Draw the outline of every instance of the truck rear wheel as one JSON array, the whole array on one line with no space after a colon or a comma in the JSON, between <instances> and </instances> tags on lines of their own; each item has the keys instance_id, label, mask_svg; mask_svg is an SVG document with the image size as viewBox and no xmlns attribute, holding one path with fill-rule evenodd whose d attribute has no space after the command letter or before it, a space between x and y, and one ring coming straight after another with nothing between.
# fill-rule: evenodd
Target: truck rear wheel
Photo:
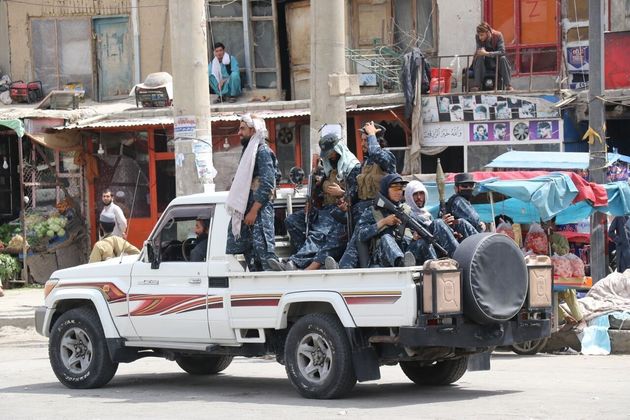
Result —
<instances>
[{"instance_id":1,"label":"truck rear wheel","mask_svg":"<svg viewBox=\"0 0 630 420\"><path fill-rule=\"evenodd\" d=\"M115 374L119 364L112 361L98 314L94 310L87 308L76 308L68 311L61 315L52 328L49 345L49 357L52 368L59 381L68 388L85 389L101 387L109 382Z\"/></svg>"},{"instance_id":2,"label":"truck rear wheel","mask_svg":"<svg viewBox=\"0 0 630 420\"><path fill-rule=\"evenodd\" d=\"M226 369L231 363L234 357L230 356L181 356L176 359L176 362L183 370L192 375L207 375L216 374Z\"/></svg>"},{"instance_id":3,"label":"truck rear wheel","mask_svg":"<svg viewBox=\"0 0 630 420\"><path fill-rule=\"evenodd\" d=\"M338 398L348 393L353 388L357 381L352 361L352 352L349 341L343 326L335 315L324 313L308 314L299 319L291 328L287 336L285 348L286 370L288 377L292 384L301 395L307 398L322 399L329 399Z\"/></svg>"},{"instance_id":4,"label":"truck rear wheel","mask_svg":"<svg viewBox=\"0 0 630 420\"><path fill-rule=\"evenodd\" d=\"M515 353L519 355L535 355L542 350L546 346L548 339L546 338L542 338L544 339L527 341L520 343L515 343L510 346L511 350Z\"/></svg>"},{"instance_id":5,"label":"truck rear wheel","mask_svg":"<svg viewBox=\"0 0 630 420\"><path fill-rule=\"evenodd\" d=\"M421 364L421 362L413 361L400 362L400 365L405 375L411 380L418 385L441 386L452 384L461 378L467 370L468 358L464 357L458 359L436 362L430 365Z\"/></svg>"}]
</instances>

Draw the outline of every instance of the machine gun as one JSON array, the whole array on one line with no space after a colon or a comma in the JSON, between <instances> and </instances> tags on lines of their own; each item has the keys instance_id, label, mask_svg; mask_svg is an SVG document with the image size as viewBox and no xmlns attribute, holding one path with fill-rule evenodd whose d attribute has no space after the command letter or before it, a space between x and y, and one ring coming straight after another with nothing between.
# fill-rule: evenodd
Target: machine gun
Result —
<instances>
[{"instance_id":1,"label":"machine gun","mask_svg":"<svg viewBox=\"0 0 630 420\"><path fill-rule=\"evenodd\" d=\"M353 232L353 227L352 204L352 199L348 188L346 188L343 198L347 206L346 215L347 230L348 238L348 242L352 236Z\"/></svg>"},{"instance_id":2,"label":"machine gun","mask_svg":"<svg viewBox=\"0 0 630 420\"><path fill-rule=\"evenodd\" d=\"M382 208L394 214L404 225L408 227L430 243L432 244L442 257L448 256L448 252L439 244L434 236L418 221L406 213L398 206L392 202L381 193L379 192L375 200L376 207Z\"/></svg>"}]
</instances>

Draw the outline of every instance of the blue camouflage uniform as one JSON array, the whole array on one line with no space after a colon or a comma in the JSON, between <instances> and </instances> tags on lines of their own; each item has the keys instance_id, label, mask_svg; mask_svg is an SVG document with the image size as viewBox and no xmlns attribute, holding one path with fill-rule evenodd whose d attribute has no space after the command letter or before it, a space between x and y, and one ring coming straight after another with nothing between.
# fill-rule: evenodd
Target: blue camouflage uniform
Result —
<instances>
[{"instance_id":1,"label":"blue camouflage uniform","mask_svg":"<svg viewBox=\"0 0 630 420\"><path fill-rule=\"evenodd\" d=\"M375 168L381 175L396 173L396 158L391 151L382 148L379 143L377 137L373 135L367 136L368 151L361 166L361 172L357 178L357 198L353 199L352 212L352 219L355 226L352 237L348 242L348 245L339 263L340 268L353 268L357 267L359 262L358 251L356 244L357 237L356 232L356 226L358 221L362 216L365 210L371 206L378 190L380 179L376 178L371 182L365 178L366 174L373 172ZM364 187L359 196L359 183L364 184L371 184Z\"/></svg>"},{"instance_id":2,"label":"blue camouflage uniform","mask_svg":"<svg viewBox=\"0 0 630 420\"><path fill-rule=\"evenodd\" d=\"M365 210L358 223L356 228L358 241L371 243L371 255L370 266L374 266L391 267L396 266L396 261L404 257L404 252L408 250L412 243L417 242L412 239L409 232L403 235L398 235L395 231L402 228L386 226L379 230L377 224L378 220L392 214L385 209L376 209L373 205ZM396 238L402 236L401 240Z\"/></svg>"},{"instance_id":3,"label":"blue camouflage uniform","mask_svg":"<svg viewBox=\"0 0 630 420\"><path fill-rule=\"evenodd\" d=\"M458 242L449 226L441 219L434 219L429 211L425 209L424 205L420 208L414 200L415 193L424 193L425 203L429 198L427 189L421 181L413 180L405 187L405 203L409 206L416 217L435 239L447 252L451 258L458 245ZM443 256L437 254L433 245L429 243L426 239L422 238L411 244L409 251L413 253L416 258L417 264L422 265L427 259L433 259Z\"/></svg>"},{"instance_id":4,"label":"blue camouflage uniform","mask_svg":"<svg viewBox=\"0 0 630 420\"><path fill-rule=\"evenodd\" d=\"M340 258L346 248L347 236L346 214L337 207L336 199L324 193L324 206L313 211L314 215L310 221L309 233L299 250L289 258L298 268L304 268L314 261L322 265L328 255L336 259ZM352 197L356 192L356 176L360 170L360 165L357 164L346 177L345 182L334 179L336 171L331 172L327 181L340 183L343 189ZM296 230L300 223L304 223L304 214L302 210L297 217L290 222L291 228ZM295 235L299 238L304 237L303 231Z\"/></svg>"},{"instance_id":5,"label":"blue camouflage uniform","mask_svg":"<svg viewBox=\"0 0 630 420\"><path fill-rule=\"evenodd\" d=\"M236 239L232 233L231 222L228 226L228 235L226 249L226 254L244 254L249 270L254 271L269 270L268 259L276 259L275 250L274 208L272 199L276 184L277 161L273 152L267 144L263 143L259 146L256 156L252 179L252 187L249 194L248 202L245 214L249 212L255 200L262 204L257 217L253 226L249 226L242 222L240 238ZM244 144L243 151L248 146Z\"/></svg>"},{"instance_id":6,"label":"blue camouflage uniform","mask_svg":"<svg viewBox=\"0 0 630 420\"><path fill-rule=\"evenodd\" d=\"M464 238L482 232L483 228L482 223L478 214L470 202L464 197L458 194L454 194L446 203L446 211L454 217L456 221L453 225L453 229L457 232Z\"/></svg>"}]
</instances>

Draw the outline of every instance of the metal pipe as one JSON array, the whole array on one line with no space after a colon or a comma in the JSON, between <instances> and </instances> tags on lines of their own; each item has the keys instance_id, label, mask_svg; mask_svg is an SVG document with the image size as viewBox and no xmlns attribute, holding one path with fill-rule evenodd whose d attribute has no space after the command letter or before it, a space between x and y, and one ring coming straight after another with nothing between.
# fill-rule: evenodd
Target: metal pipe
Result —
<instances>
[{"instance_id":1,"label":"metal pipe","mask_svg":"<svg viewBox=\"0 0 630 420\"><path fill-rule=\"evenodd\" d=\"M26 232L25 215L24 188L24 167L23 146L22 142L24 137L18 136L18 147L20 180L20 193L21 223L22 232L23 240L23 247L22 251L23 255L23 262L22 279L26 285L28 282L27 253Z\"/></svg>"},{"instance_id":2,"label":"metal pipe","mask_svg":"<svg viewBox=\"0 0 630 420\"><path fill-rule=\"evenodd\" d=\"M138 0L131 0L131 16L132 24L133 40L134 62L134 84L139 84L141 79L140 60L140 50L139 29Z\"/></svg>"},{"instance_id":3,"label":"metal pipe","mask_svg":"<svg viewBox=\"0 0 630 420\"><path fill-rule=\"evenodd\" d=\"M247 0L242 2L243 39L244 39L244 58L248 82L248 86L253 89L255 85L253 77L253 72L251 58L253 51L251 48L250 38L249 19L250 12L249 11L249 0Z\"/></svg>"}]
</instances>

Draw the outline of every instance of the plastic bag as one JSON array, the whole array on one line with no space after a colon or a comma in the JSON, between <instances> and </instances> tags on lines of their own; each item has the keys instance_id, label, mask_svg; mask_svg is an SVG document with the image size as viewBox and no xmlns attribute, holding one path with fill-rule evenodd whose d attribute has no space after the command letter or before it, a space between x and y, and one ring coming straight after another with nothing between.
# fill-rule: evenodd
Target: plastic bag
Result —
<instances>
[{"instance_id":1,"label":"plastic bag","mask_svg":"<svg viewBox=\"0 0 630 420\"><path fill-rule=\"evenodd\" d=\"M565 256L559 256L555 253L551 258L554 270L554 275L561 278L568 278L573 277L573 269L570 260Z\"/></svg>"},{"instance_id":2,"label":"plastic bag","mask_svg":"<svg viewBox=\"0 0 630 420\"><path fill-rule=\"evenodd\" d=\"M541 255L547 255L549 251L548 250L548 240L547 236L542 228L539 224L535 223L530 226L530 228L525 239L525 248L532 251L536 254Z\"/></svg>"},{"instance_id":3,"label":"plastic bag","mask_svg":"<svg viewBox=\"0 0 630 420\"><path fill-rule=\"evenodd\" d=\"M507 222L503 221L497 226L496 231L496 233L500 233L504 234L508 236L512 239L515 240L515 235L511 224Z\"/></svg>"},{"instance_id":4,"label":"plastic bag","mask_svg":"<svg viewBox=\"0 0 630 420\"><path fill-rule=\"evenodd\" d=\"M575 254L569 253L565 257L569 262L571 267L572 273L571 277L585 277L585 266L583 261L577 256Z\"/></svg>"}]
</instances>

